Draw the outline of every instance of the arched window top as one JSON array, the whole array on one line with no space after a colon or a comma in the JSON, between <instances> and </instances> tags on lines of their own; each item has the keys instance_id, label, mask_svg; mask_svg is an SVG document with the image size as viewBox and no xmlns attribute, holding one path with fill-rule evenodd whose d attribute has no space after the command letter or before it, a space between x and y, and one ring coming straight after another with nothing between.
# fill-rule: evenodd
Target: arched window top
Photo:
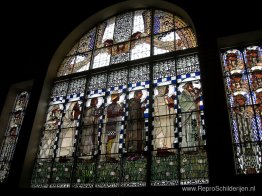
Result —
<instances>
[{"instance_id":1,"label":"arched window top","mask_svg":"<svg viewBox=\"0 0 262 196\"><path fill-rule=\"evenodd\" d=\"M114 16L113 16L94 27L85 34L79 40L68 53L60 65L57 75L58 77L97 68L148 57L155 55L166 53L179 50L183 50L196 47L197 45L196 37L192 29L187 22L177 15L172 13L157 9L140 9L138 10L127 11Z\"/></svg>"}]
</instances>

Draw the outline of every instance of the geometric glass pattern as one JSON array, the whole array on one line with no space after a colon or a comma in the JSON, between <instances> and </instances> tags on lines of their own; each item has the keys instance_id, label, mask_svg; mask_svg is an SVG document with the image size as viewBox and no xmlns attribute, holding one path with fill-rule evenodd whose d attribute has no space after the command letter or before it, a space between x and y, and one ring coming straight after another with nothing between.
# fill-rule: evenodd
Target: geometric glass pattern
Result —
<instances>
[{"instance_id":1,"label":"geometric glass pattern","mask_svg":"<svg viewBox=\"0 0 262 196\"><path fill-rule=\"evenodd\" d=\"M228 107L228 110L230 114L233 145L236 173L239 174L254 174L262 172L261 154L262 128L262 120L261 116L262 106L262 51L261 46L252 45L244 48L238 48L228 49L221 52L224 75L224 79L226 87Z\"/></svg>"},{"instance_id":2,"label":"geometric glass pattern","mask_svg":"<svg viewBox=\"0 0 262 196\"><path fill-rule=\"evenodd\" d=\"M9 171L12 161L14 152L15 152L16 145L19 135L20 130L23 122L23 118L24 118L27 105L29 98L29 92L25 91L18 93L15 101L13 107L12 111L10 115L9 121L0 150L0 169L1 167L0 176L0 183L3 183L6 179L9 173Z\"/></svg>"},{"instance_id":3,"label":"geometric glass pattern","mask_svg":"<svg viewBox=\"0 0 262 196\"><path fill-rule=\"evenodd\" d=\"M103 67L124 62L148 57L178 50L183 50L197 47L197 42L196 37L191 27L180 17L171 13L160 10L148 9L142 9L140 10L130 11L112 17L102 22L90 30L82 37L79 40L68 53L62 62L57 72L57 77L62 76L69 75L73 73L86 71L92 69Z\"/></svg>"},{"instance_id":4,"label":"geometric glass pattern","mask_svg":"<svg viewBox=\"0 0 262 196\"><path fill-rule=\"evenodd\" d=\"M187 23L181 18L171 13L153 9L137 9L139 10L125 12L103 21L86 33L73 47L68 53L58 70L56 79L51 93L37 159L35 163L31 183L32 187L114 188L126 187L167 186L190 184L208 184L208 166L205 148L206 143L202 91L198 56L196 52L190 52L189 56L186 49L196 47L197 43L195 35ZM163 59L157 59L156 55L175 52L180 49L182 56L175 56ZM83 72L71 75L76 72Z\"/></svg>"}]
</instances>

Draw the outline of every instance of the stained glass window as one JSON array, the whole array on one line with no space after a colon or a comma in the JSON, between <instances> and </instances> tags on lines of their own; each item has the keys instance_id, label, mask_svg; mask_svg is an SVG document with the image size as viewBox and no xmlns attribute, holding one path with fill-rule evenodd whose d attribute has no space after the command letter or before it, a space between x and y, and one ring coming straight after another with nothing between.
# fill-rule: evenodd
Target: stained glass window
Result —
<instances>
[{"instance_id":1,"label":"stained glass window","mask_svg":"<svg viewBox=\"0 0 262 196\"><path fill-rule=\"evenodd\" d=\"M201 82L198 57L197 52L187 54L187 49L197 47L196 39L192 29L183 19L174 14L160 10L148 9L142 9L119 14L104 21L84 35L73 47L65 57L59 69L51 94L41 141L31 183L31 187L68 187L91 188L128 187L165 186L192 184L204 184L208 182L207 158L205 148L205 130ZM170 53L167 59L156 58L156 54ZM76 77L69 74L81 71ZM178 55L177 50L182 50L183 55Z\"/></svg>"},{"instance_id":2,"label":"stained glass window","mask_svg":"<svg viewBox=\"0 0 262 196\"><path fill-rule=\"evenodd\" d=\"M261 165L261 143L262 139L261 118L261 101L260 96L262 88L261 76L262 72L262 50L260 46L249 46L247 47L238 49L238 48L229 49L222 52L222 58L224 74L224 78L226 86L228 102L228 108L231 120L231 124L233 144L235 158L236 172L238 174L252 174L261 173L262 166Z\"/></svg>"},{"instance_id":3,"label":"stained glass window","mask_svg":"<svg viewBox=\"0 0 262 196\"><path fill-rule=\"evenodd\" d=\"M6 179L9 173L10 168L12 161L19 134L23 121L25 114L26 109L29 98L30 93L26 91L25 91L18 93L9 119L9 121L4 137L1 147L0 154L0 166L1 170L0 175L0 183L3 183Z\"/></svg>"}]
</instances>

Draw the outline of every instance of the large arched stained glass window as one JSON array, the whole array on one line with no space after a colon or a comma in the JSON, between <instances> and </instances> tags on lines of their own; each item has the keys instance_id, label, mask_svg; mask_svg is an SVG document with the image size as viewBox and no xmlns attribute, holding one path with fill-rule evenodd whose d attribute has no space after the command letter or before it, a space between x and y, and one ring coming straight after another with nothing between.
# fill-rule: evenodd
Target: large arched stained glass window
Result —
<instances>
[{"instance_id":1,"label":"large arched stained glass window","mask_svg":"<svg viewBox=\"0 0 262 196\"><path fill-rule=\"evenodd\" d=\"M250 174L261 173L262 166L261 165L261 150L262 132L261 125L262 121L261 117L262 89L262 51L260 46L254 45L238 49L236 48L227 50L222 53L224 73L228 100L228 108L230 115L235 158L236 170L236 174Z\"/></svg>"},{"instance_id":2,"label":"large arched stained glass window","mask_svg":"<svg viewBox=\"0 0 262 196\"><path fill-rule=\"evenodd\" d=\"M12 161L19 134L22 124L25 113L25 112L29 98L30 93L26 91L23 91L18 93L13 106L9 120L9 122L5 133L0 152L0 182L3 183L7 179Z\"/></svg>"},{"instance_id":3,"label":"large arched stained glass window","mask_svg":"<svg viewBox=\"0 0 262 196\"><path fill-rule=\"evenodd\" d=\"M205 135L205 128L199 62L196 50L197 44L195 35L191 27L180 17L174 14L160 10L147 9L125 12L110 18L88 31L74 46L66 56L60 67L50 96L50 100L46 115L46 121L42 131L42 136L31 183L31 187L78 187L83 188L125 187L166 186L208 183L208 176Z\"/></svg>"}]
</instances>

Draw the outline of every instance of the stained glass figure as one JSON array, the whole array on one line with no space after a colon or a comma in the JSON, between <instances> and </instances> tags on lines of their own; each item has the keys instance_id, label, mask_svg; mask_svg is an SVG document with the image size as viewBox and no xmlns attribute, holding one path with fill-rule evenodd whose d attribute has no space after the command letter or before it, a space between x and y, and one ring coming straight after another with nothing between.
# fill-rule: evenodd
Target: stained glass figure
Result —
<instances>
[{"instance_id":1,"label":"stained glass figure","mask_svg":"<svg viewBox=\"0 0 262 196\"><path fill-rule=\"evenodd\" d=\"M226 72L230 72L234 70L244 70L244 63L243 58L239 50L232 49L225 52L223 56L224 66L225 66L224 69Z\"/></svg>"},{"instance_id":2,"label":"stained glass figure","mask_svg":"<svg viewBox=\"0 0 262 196\"><path fill-rule=\"evenodd\" d=\"M142 99L143 95L144 95L142 90L137 90L133 92L133 97L129 99L128 104L128 109L127 126L126 130L125 147L127 151L129 154L128 160L135 160L139 159L142 154L145 147L145 143L142 141L145 141L145 125L144 112L146 109L146 104L147 100L146 99L142 101Z\"/></svg>"},{"instance_id":3,"label":"stained glass figure","mask_svg":"<svg viewBox=\"0 0 262 196\"><path fill-rule=\"evenodd\" d=\"M262 51L260 47L256 46L248 46L250 47L246 47L244 51L245 62L247 67L247 69L249 69L253 67L260 66L261 68L262 64Z\"/></svg>"},{"instance_id":4,"label":"stained glass figure","mask_svg":"<svg viewBox=\"0 0 262 196\"><path fill-rule=\"evenodd\" d=\"M175 123L175 116L174 101L175 95L171 96L168 95L169 91L169 86L161 86L157 87L157 95L155 95L154 100L154 140L153 138L154 149L157 150L157 155L164 153L170 154L173 153L168 150L173 148L174 139Z\"/></svg>"},{"instance_id":5,"label":"stained glass figure","mask_svg":"<svg viewBox=\"0 0 262 196\"><path fill-rule=\"evenodd\" d=\"M179 100L179 105L181 112L181 117L182 139L182 144L181 142L182 151L196 151L196 146L200 146L204 144L201 141L201 132L202 134L201 128L202 130L201 123L201 118L199 110L200 110L201 92L201 87L199 81L188 81L190 82L181 83L178 88L180 93L178 98Z\"/></svg>"},{"instance_id":6,"label":"stained glass figure","mask_svg":"<svg viewBox=\"0 0 262 196\"><path fill-rule=\"evenodd\" d=\"M101 118L104 113L103 102L104 101L102 97L98 97L94 96L92 98L87 100L87 106L84 111L82 121L83 124L81 141L80 152L80 156L86 156L87 159L92 159L94 155L98 155L98 140L99 122Z\"/></svg>"},{"instance_id":7,"label":"stained glass figure","mask_svg":"<svg viewBox=\"0 0 262 196\"><path fill-rule=\"evenodd\" d=\"M45 130L59 129L58 128L61 123L62 113L63 108L63 104L53 104L55 105L50 105L48 109L45 125Z\"/></svg>"},{"instance_id":8,"label":"stained glass figure","mask_svg":"<svg viewBox=\"0 0 262 196\"><path fill-rule=\"evenodd\" d=\"M113 91L110 95L110 99L108 99L108 101L106 105L106 118L105 131L103 135L102 152L101 154L104 154L105 156L106 161L119 161L119 154L118 156L119 149L119 141L120 133L122 129L122 124L121 122L124 115L123 112L124 112L123 103L120 102L125 98L123 93L122 100L120 101L120 98L121 94L117 91Z\"/></svg>"},{"instance_id":9,"label":"stained glass figure","mask_svg":"<svg viewBox=\"0 0 262 196\"><path fill-rule=\"evenodd\" d=\"M0 166L1 170L0 175L0 183L3 183L6 179L9 173L9 171L12 161L15 150L16 144L18 139L21 126L24 118L25 112L29 98L29 92L25 91L18 93L14 104L6 131L4 137L0 150Z\"/></svg>"}]
</instances>

